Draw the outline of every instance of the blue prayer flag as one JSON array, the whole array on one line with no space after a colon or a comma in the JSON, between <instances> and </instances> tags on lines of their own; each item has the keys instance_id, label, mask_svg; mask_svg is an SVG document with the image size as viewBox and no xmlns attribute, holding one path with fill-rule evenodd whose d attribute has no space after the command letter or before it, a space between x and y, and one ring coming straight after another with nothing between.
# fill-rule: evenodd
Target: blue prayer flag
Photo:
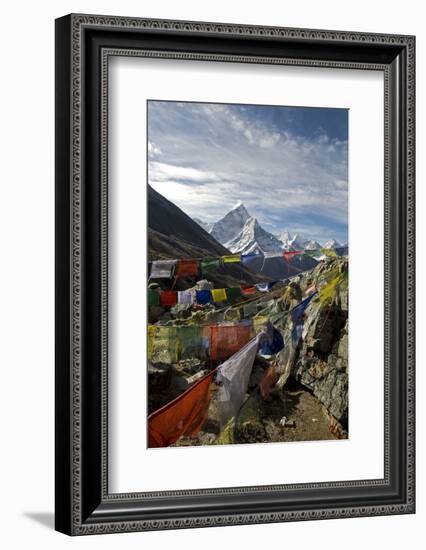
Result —
<instances>
[{"instance_id":1,"label":"blue prayer flag","mask_svg":"<svg viewBox=\"0 0 426 550\"><path fill-rule=\"evenodd\" d=\"M299 304L291 311L291 317L294 324L297 324L302 318L305 311L313 297L318 293L316 292L315 292L305 299Z\"/></svg>"},{"instance_id":2,"label":"blue prayer flag","mask_svg":"<svg viewBox=\"0 0 426 550\"><path fill-rule=\"evenodd\" d=\"M198 304L200 304L204 305L212 302L212 298L211 291L209 290L197 290L196 293L196 300Z\"/></svg>"},{"instance_id":3,"label":"blue prayer flag","mask_svg":"<svg viewBox=\"0 0 426 550\"><path fill-rule=\"evenodd\" d=\"M282 336L280 332L269 322L266 327L265 332L261 334L259 345L259 353L262 355L273 355L281 351L284 347L284 341Z\"/></svg>"}]
</instances>

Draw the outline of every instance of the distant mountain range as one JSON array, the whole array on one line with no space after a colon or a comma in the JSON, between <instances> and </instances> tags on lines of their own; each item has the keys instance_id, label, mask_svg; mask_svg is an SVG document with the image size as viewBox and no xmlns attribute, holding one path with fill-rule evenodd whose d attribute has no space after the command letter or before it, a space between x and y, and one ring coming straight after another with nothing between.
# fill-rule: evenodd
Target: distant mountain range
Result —
<instances>
[{"instance_id":1,"label":"distant mountain range","mask_svg":"<svg viewBox=\"0 0 426 550\"><path fill-rule=\"evenodd\" d=\"M194 220L219 242L233 253L252 254L278 253L284 250L288 251L305 250L313 250L322 248L335 249L339 249L347 247L347 245L342 245L335 239L331 239L322 245L318 242L314 240L306 240L299 234L292 235L287 231L278 236L276 236L262 228L257 219L250 215L243 203L239 201L228 213L216 222L208 224L198 219Z\"/></svg>"}]
</instances>

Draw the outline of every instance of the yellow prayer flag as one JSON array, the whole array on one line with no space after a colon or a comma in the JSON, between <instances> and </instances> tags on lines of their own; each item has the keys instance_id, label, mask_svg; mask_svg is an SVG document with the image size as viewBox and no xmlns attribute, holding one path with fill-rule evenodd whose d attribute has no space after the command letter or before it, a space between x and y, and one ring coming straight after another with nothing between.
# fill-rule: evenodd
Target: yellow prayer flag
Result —
<instances>
[{"instance_id":1,"label":"yellow prayer flag","mask_svg":"<svg viewBox=\"0 0 426 550\"><path fill-rule=\"evenodd\" d=\"M262 332L265 326L268 322L269 321L269 317L265 315L260 315L253 318L253 324L254 330L256 334Z\"/></svg>"},{"instance_id":2,"label":"yellow prayer flag","mask_svg":"<svg viewBox=\"0 0 426 550\"><path fill-rule=\"evenodd\" d=\"M220 445L233 444L234 442L235 417L231 417L226 424L223 429L218 435L216 439L213 442L214 445Z\"/></svg>"},{"instance_id":3,"label":"yellow prayer flag","mask_svg":"<svg viewBox=\"0 0 426 550\"><path fill-rule=\"evenodd\" d=\"M240 262L240 258L241 258L240 254L236 254L234 255L230 255L222 256L222 259L223 263L236 263Z\"/></svg>"},{"instance_id":4,"label":"yellow prayer flag","mask_svg":"<svg viewBox=\"0 0 426 550\"><path fill-rule=\"evenodd\" d=\"M328 257L333 258L337 258L337 253L332 249L322 248L321 251Z\"/></svg>"},{"instance_id":5,"label":"yellow prayer flag","mask_svg":"<svg viewBox=\"0 0 426 550\"><path fill-rule=\"evenodd\" d=\"M223 302L227 300L227 298L226 289L213 289L211 290L213 301L216 302Z\"/></svg>"},{"instance_id":6,"label":"yellow prayer flag","mask_svg":"<svg viewBox=\"0 0 426 550\"><path fill-rule=\"evenodd\" d=\"M345 275L340 273L339 275L326 284L320 291L320 301L322 304L327 303L332 301L337 289L340 284L344 279Z\"/></svg>"},{"instance_id":7,"label":"yellow prayer flag","mask_svg":"<svg viewBox=\"0 0 426 550\"><path fill-rule=\"evenodd\" d=\"M152 360L153 353L154 349L154 345L155 335L157 331L157 327L153 325L148 325L148 360Z\"/></svg>"}]
</instances>

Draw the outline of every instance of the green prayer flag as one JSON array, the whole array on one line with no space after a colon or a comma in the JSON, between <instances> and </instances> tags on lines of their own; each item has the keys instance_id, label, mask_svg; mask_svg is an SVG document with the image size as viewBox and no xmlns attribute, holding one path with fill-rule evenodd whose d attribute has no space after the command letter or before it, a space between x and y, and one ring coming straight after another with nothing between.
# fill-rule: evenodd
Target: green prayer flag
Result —
<instances>
[{"instance_id":1,"label":"green prayer flag","mask_svg":"<svg viewBox=\"0 0 426 550\"><path fill-rule=\"evenodd\" d=\"M241 288L239 287L232 287L226 289L228 300L232 301L237 299L242 296Z\"/></svg>"},{"instance_id":2,"label":"green prayer flag","mask_svg":"<svg viewBox=\"0 0 426 550\"><path fill-rule=\"evenodd\" d=\"M200 266L201 274L204 275L218 270L220 266L220 258L205 258L200 260Z\"/></svg>"},{"instance_id":3,"label":"green prayer flag","mask_svg":"<svg viewBox=\"0 0 426 550\"><path fill-rule=\"evenodd\" d=\"M160 305L160 295L157 291L152 289L148 289L148 305L151 306L156 306Z\"/></svg>"}]
</instances>

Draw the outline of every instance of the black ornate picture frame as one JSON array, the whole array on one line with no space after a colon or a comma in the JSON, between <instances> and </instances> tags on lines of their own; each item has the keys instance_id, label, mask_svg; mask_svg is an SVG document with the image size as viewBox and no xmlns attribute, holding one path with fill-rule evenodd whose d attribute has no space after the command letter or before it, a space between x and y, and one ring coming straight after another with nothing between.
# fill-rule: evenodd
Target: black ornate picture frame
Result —
<instances>
[{"instance_id":1,"label":"black ornate picture frame","mask_svg":"<svg viewBox=\"0 0 426 550\"><path fill-rule=\"evenodd\" d=\"M56 20L56 447L56 530L73 535L197 527L415 513L414 395L414 314L415 88L415 37L407 36L131 18L72 14ZM274 64L381 71L384 75L384 131L385 290L384 479L263 486L236 487L142 493L116 494L108 492L108 344L108 241L108 166L107 143L108 105L107 82L109 57L118 55L163 58Z\"/></svg>"}]
</instances>

